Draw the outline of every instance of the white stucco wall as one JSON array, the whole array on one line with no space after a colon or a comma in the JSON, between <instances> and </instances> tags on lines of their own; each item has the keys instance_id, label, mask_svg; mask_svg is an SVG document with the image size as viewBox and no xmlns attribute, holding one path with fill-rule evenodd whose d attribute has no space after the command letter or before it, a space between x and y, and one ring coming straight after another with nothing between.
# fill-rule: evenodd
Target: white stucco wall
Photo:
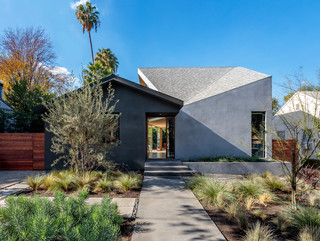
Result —
<instances>
[{"instance_id":1,"label":"white stucco wall","mask_svg":"<svg viewBox=\"0 0 320 241\"><path fill-rule=\"evenodd\" d=\"M176 117L176 136L175 134L176 142L176 158L184 160L192 158L207 156L227 155L240 156L251 156L251 115L253 111L265 111L266 115L266 125L271 125L272 111L271 103L272 97L272 90L271 77L269 77L258 81L191 104L185 105ZM271 147L271 135L266 134L267 145ZM266 158L271 157L271 149L266 148Z\"/></svg>"}]
</instances>

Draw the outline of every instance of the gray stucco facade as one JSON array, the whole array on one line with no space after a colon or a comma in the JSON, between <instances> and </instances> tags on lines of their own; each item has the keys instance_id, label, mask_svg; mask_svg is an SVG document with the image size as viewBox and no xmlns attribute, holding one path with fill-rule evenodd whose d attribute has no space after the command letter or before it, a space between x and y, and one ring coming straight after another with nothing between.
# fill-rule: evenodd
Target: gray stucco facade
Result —
<instances>
[{"instance_id":1,"label":"gray stucco facade","mask_svg":"<svg viewBox=\"0 0 320 241\"><path fill-rule=\"evenodd\" d=\"M146 142L146 129L147 131L146 120L147 116L151 116L157 114L174 116L179 112L183 102L177 100L177 104L167 100L167 96L163 95L158 96L151 92L149 93L138 88L136 88L138 85L132 82L133 87L116 81L111 81L112 87L115 91L115 99L119 100L118 104L117 104L114 112L121 113L119 123L120 127L119 131L120 137L120 145L115 147L111 157L109 159L119 164L124 164L130 169L143 169L146 158L147 147ZM56 158L55 154L50 151L52 134L45 131L45 170L53 169L51 165ZM60 163L53 168L62 168L64 166ZM104 87L104 93L107 93L107 84Z\"/></svg>"},{"instance_id":2,"label":"gray stucco facade","mask_svg":"<svg viewBox=\"0 0 320 241\"><path fill-rule=\"evenodd\" d=\"M266 126L270 122L272 115L271 103L272 95L271 77L263 79L235 89L183 106L176 118L176 158L186 160L193 158L208 156L230 155L233 156L251 156L251 113L254 111L261 111L266 113ZM266 133L267 146L271 146L271 137ZM266 146L266 158L270 157L270 151Z\"/></svg>"},{"instance_id":3,"label":"gray stucco facade","mask_svg":"<svg viewBox=\"0 0 320 241\"><path fill-rule=\"evenodd\" d=\"M101 81L106 83L111 82L115 92L115 96L119 101L114 111L121 114L119 124L120 145L114 148L112 160L120 164L124 164L130 169L143 169L147 156L148 141L147 122L148 117L175 117L174 132L174 155L176 159L187 160L191 158L210 156L252 156L252 112L264 112L267 127L271 122L272 114L272 80L271 76L243 68L237 67L229 68L181 68L175 69L165 68L161 70L159 75L157 68L146 69L139 70L140 85L113 75ZM51 145L51 134L45 132L45 169L52 169L51 164L57 157L50 151ZM271 158L271 135L266 134L265 158ZM192 83L193 79L197 79L190 88L185 84ZM167 142L164 151L168 153ZM171 75L176 75L169 81ZM196 76L189 76L194 72ZM198 90L193 90L199 86ZM166 75L168 70L170 74Z\"/></svg>"}]
</instances>

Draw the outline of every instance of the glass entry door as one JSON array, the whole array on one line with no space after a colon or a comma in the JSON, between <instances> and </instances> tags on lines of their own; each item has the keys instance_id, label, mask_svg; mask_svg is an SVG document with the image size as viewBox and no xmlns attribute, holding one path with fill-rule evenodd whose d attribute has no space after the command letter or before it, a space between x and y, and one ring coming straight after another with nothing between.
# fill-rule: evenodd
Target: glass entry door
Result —
<instances>
[{"instance_id":1,"label":"glass entry door","mask_svg":"<svg viewBox=\"0 0 320 241\"><path fill-rule=\"evenodd\" d=\"M148 117L147 120L147 159L161 159L174 158L174 151L175 153L174 144L174 117Z\"/></svg>"}]
</instances>

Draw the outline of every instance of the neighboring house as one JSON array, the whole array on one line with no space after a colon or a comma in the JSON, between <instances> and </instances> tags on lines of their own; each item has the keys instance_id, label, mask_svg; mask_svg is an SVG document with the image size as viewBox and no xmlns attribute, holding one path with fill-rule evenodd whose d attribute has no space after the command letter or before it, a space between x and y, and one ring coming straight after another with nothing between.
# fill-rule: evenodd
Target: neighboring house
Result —
<instances>
[{"instance_id":1,"label":"neighboring house","mask_svg":"<svg viewBox=\"0 0 320 241\"><path fill-rule=\"evenodd\" d=\"M12 110L12 109L9 104L6 103L3 99L3 83L0 82L0 109L6 112L11 112Z\"/></svg>"},{"instance_id":2,"label":"neighboring house","mask_svg":"<svg viewBox=\"0 0 320 241\"><path fill-rule=\"evenodd\" d=\"M284 140L291 140L297 136L298 140L298 144L301 145L301 151L305 151L312 150L314 143L307 140L307 133L300 130L307 128L308 131L312 129L312 118L320 118L320 91L297 91L278 111L273 118L272 123L274 134L274 138L275 140L279 139ZM312 158L315 158L315 154L320 151L316 151L312 156ZM295 128L300 126L300 128L295 133Z\"/></svg>"},{"instance_id":3,"label":"neighboring house","mask_svg":"<svg viewBox=\"0 0 320 241\"><path fill-rule=\"evenodd\" d=\"M240 67L215 67L211 68L138 68L140 85L130 81L114 75L102 79L101 82L106 92L109 81L115 90L115 97L120 100L114 112L121 113L118 133L114 136L119 136L121 144L114 148L113 160L119 163L124 163L133 169L143 169L146 159L177 159L186 160L199 157L225 155L270 157L264 142L271 143L271 137L266 132L264 141L259 141L252 133L252 125L256 126L267 125L271 121L272 113L271 101L272 97L271 76ZM52 134L45 132L45 162L46 169L51 169L51 164L56 157L50 150Z\"/></svg>"}]
</instances>

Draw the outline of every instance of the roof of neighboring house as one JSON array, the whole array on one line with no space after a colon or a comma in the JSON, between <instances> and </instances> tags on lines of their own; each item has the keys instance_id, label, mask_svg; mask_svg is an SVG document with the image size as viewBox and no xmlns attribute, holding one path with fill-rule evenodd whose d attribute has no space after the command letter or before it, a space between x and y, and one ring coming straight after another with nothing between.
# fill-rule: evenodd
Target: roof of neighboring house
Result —
<instances>
[{"instance_id":1,"label":"roof of neighboring house","mask_svg":"<svg viewBox=\"0 0 320 241\"><path fill-rule=\"evenodd\" d=\"M216 95L257 81L263 79L270 77L271 76L245 68L241 67L164 67L162 68L139 68L138 73L140 77L146 84L150 88L154 89L182 100L187 104L188 104Z\"/></svg>"},{"instance_id":2,"label":"roof of neighboring house","mask_svg":"<svg viewBox=\"0 0 320 241\"><path fill-rule=\"evenodd\" d=\"M2 99L0 99L0 109L7 110L8 111L12 111L12 109L9 104L8 104Z\"/></svg>"},{"instance_id":3,"label":"roof of neighboring house","mask_svg":"<svg viewBox=\"0 0 320 241\"><path fill-rule=\"evenodd\" d=\"M297 95L303 95L311 97L317 100L316 101L316 102L319 106L320 102L317 101L320 101L320 91L296 91L285 103L275 114L275 116L277 115L281 115L285 113L284 110L286 107L286 106L290 104ZM300 99L301 104L304 104L304 102ZM303 99L306 100L306 98ZM293 110L296 111L298 110Z\"/></svg>"},{"instance_id":4,"label":"roof of neighboring house","mask_svg":"<svg viewBox=\"0 0 320 241\"><path fill-rule=\"evenodd\" d=\"M174 97L168 95L149 88L133 82L124 78L120 77L116 75L113 74L109 76L100 80L101 85L105 85L113 81L124 85L147 94L157 97L161 99L169 102L182 107L183 105L183 101ZM41 112L45 111L45 109L44 105L39 105L35 107L34 106L33 111L38 113ZM78 90L81 89L80 87Z\"/></svg>"}]
</instances>

